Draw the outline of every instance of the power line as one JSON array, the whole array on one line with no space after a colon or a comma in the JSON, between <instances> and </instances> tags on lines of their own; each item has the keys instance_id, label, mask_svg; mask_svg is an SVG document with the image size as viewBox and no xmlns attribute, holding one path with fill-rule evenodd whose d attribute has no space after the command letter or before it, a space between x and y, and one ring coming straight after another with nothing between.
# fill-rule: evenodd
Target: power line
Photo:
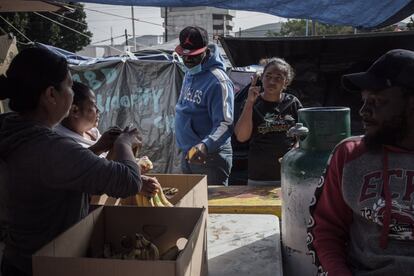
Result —
<instances>
[{"instance_id":1,"label":"power line","mask_svg":"<svg viewBox=\"0 0 414 276\"><path fill-rule=\"evenodd\" d=\"M54 12L48 12L53 14L55 14L53 15L59 16L63 18L79 24L83 25L88 27L88 24L86 23L80 22L71 18L67 17L64 16ZM99 28L94 27L94 28L99 30L102 31L104 31L99 29ZM120 19L123 20L127 20L125 19ZM109 38L108 40L110 40Z\"/></svg>"},{"instance_id":2,"label":"power line","mask_svg":"<svg viewBox=\"0 0 414 276\"><path fill-rule=\"evenodd\" d=\"M31 43L33 43L33 41L31 40L25 35L14 26L8 21L3 17L0 14L0 18L3 20L16 31L28 41Z\"/></svg>"},{"instance_id":3,"label":"power line","mask_svg":"<svg viewBox=\"0 0 414 276\"><path fill-rule=\"evenodd\" d=\"M113 39L122 38L120 37L125 37L125 34L123 34L118 36L117 36L109 38L110 39L106 39L98 41L92 42L91 45L94 44L100 43L103 42L109 41ZM132 35L127 35L130 36Z\"/></svg>"},{"instance_id":4,"label":"power line","mask_svg":"<svg viewBox=\"0 0 414 276\"><path fill-rule=\"evenodd\" d=\"M35 14L58 25L68 29L79 34L83 36L91 39L92 37L85 34L67 26L61 23L47 17L37 12L34 12L34 14ZM122 53L124 53L124 52L114 47L110 46L109 47L111 48Z\"/></svg>"},{"instance_id":5,"label":"power line","mask_svg":"<svg viewBox=\"0 0 414 276\"><path fill-rule=\"evenodd\" d=\"M86 26L89 26L86 23L80 22L71 18L64 16L54 12L48 12L52 14L68 20L73 22L79 24Z\"/></svg>"},{"instance_id":6,"label":"power line","mask_svg":"<svg viewBox=\"0 0 414 276\"><path fill-rule=\"evenodd\" d=\"M117 14L101 11L84 7L82 7L86 10L87 10L103 14L109 15L126 19L132 20L132 19L139 22L150 24L163 27L163 25L161 24L156 23L143 20L142 20L135 18L123 16ZM67 4L68 6L77 7L79 7L74 5L69 4Z\"/></svg>"},{"instance_id":7,"label":"power line","mask_svg":"<svg viewBox=\"0 0 414 276\"><path fill-rule=\"evenodd\" d=\"M33 13L52 22L60 26L68 29L76 33L78 33L78 34L88 38L91 38L91 36L85 34L79 31L65 25L48 17L41 14L37 12L35 12Z\"/></svg>"}]
</instances>

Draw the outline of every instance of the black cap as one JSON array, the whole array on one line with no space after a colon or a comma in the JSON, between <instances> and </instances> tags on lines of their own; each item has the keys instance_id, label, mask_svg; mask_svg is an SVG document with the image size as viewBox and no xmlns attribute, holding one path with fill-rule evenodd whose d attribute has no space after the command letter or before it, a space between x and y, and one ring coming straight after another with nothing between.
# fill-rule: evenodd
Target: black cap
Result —
<instances>
[{"instance_id":1,"label":"black cap","mask_svg":"<svg viewBox=\"0 0 414 276\"><path fill-rule=\"evenodd\" d=\"M175 48L175 52L176 52L180 55L196 55L200 54L206 50L208 43L208 35L206 30L200 27L189 26L185 28L181 31L179 36L180 44Z\"/></svg>"},{"instance_id":2,"label":"black cap","mask_svg":"<svg viewBox=\"0 0 414 276\"><path fill-rule=\"evenodd\" d=\"M375 61L367 71L358 73L343 75L342 80L342 84L344 88L350 91L371 90L375 91L397 86L409 88L414 88L414 52L412 51L401 49L395 49L389 51Z\"/></svg>"}]
</instances>

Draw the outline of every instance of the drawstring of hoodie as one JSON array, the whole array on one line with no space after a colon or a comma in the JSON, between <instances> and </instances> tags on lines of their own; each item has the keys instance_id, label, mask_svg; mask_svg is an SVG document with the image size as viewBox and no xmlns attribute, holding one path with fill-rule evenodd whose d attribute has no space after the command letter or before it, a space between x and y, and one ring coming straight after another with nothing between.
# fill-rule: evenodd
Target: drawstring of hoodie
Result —
<instances>
[{"instance_id":1,"label":"drawstring of hoodie","mask_svg":"<svg viewBox=\"0 0 414 276\"><path fill-rule=\"evenodd\" d=\"M389 183L388 162L388 154L387 150L384 145L383 148L382 153L383 161L382 159L383 169L382 177L383 179L383 188L385 200L385 209L383 219L383 226L380 241L380 245L383 249L387 248L388 242L388 237L391 219L391 210L392 208L391 195Z\"/></svg>"}]
</instances>

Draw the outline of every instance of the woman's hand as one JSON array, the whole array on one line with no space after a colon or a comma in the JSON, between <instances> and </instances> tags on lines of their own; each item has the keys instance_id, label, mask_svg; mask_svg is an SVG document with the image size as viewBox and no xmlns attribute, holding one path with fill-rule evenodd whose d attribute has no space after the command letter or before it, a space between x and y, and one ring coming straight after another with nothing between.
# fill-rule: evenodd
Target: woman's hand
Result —
<instances>
[{"instance_id":1,"label":"woman's hand","mask_svg":"<svg viewBox=\"0 0 414 276\"><path fill-rule=\"evenodd\" d=\"M139 134L137 128L134 128L126 127L117 138L114 143L121 144L125 144L129 146L134 152L136 155L141 148L142 146L142 139Z\"/></svg>"},{"instance_id":2,"label":"woman's hand","mask_svg":"<svg viewBox=\"0 0 414 276\"><path fill-rule=\"evenodd\" d=\"M259 86L257 86L257 82L260 77L260 74L255 74L252 78L252 79L251 85L248 91L248 93L247 102L253 104L256 100L257 98L260 94L261 87Z\"/></svg>"},{"instance_id":3,"label":"woman's hand","mask_svg":"<svg viewBox=\"0 0 414 276\"><path fill-rule=\"evenodd\" d=\"M94 145L96 150L103 152L109 151L112 148L115 141L122 132L122 130L118 127L112 127L105 131L95 145Z\"/></svg>"},{"instance_id":4,"label":"woman's hand","mask_svg":"<svg viewBox=\"0 0 414 276\"><path fill-rule=\"evenodd\" d=\"M149 196L151 197L155 195L160 189L162 189L161 185L155 177L150 177L145 175L141 175L141 177L143 185L141 190L140 193L145 196Z\"/></svg>"}]
</instances>

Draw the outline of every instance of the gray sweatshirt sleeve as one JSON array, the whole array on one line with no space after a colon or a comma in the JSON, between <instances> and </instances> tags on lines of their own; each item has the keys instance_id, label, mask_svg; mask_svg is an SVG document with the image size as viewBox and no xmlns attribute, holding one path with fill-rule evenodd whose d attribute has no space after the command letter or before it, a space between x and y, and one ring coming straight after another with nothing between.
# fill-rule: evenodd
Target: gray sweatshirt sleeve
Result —
<instances>
[{"instance_id":1,"label":"gray sweatshirt sleeve","mask_svg":"<svg viewBox=\"0 0 414 276\"><path fill-rule=\"evenodd\" d=\"M142 188L142 183L138 167L136 163L128 160L120 161L110 161L99 157L94 154L88 149L84 148L72 140L58 136L52 136L48 143L38 146L43 147L40 160L42 160L41 171L41 179L45 186L54 189L61 189L85 192L90 194L99 195L105 193L110 196L115 197L126 197L137 193Z\"/></svg>"}]
</instances>

